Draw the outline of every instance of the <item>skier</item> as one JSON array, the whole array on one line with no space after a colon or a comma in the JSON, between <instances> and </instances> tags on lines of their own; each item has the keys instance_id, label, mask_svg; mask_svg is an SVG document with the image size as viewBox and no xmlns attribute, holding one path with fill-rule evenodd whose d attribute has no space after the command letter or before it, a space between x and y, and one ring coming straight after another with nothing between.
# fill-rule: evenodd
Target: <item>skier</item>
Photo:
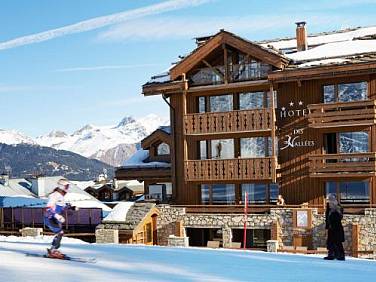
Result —
<instances>
[{"instance_id":1,"label":"skier","mask_svg":"<svg viewBox=\"0 0 376 282\"><path fill-rule=\"evenodd\" d=\"M64 198L69 189L69 182L65 179L60 179L57 184L59 184L49 196L47 206L45 210L44 221L45 224L55 235L52 242L51 248L47 249L48 253L48 257L64 259L65 255L58 250L64 233L62 229L62 226L66 219L63 216L64 211L68 208L72 208L71 206L66 204Z\"/></svg>"}]
</instances>

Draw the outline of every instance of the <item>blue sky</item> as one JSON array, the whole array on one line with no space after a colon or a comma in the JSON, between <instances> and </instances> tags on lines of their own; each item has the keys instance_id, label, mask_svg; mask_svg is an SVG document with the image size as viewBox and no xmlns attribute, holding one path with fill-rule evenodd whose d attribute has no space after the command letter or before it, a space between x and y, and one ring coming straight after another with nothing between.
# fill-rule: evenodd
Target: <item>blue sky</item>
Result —
<instances>
[{"instance_id":1,"label":"blue sky","mask_svg":"<svg viewBox=\"0 0 376 282\"><path fill-rule=\"evenodd\" d=\"M194 47L193 37L210 34L224 28L252 40L270 39L277 37L294 36L296 21L306 20L309 33L350 27L375 25L376 0L309 1L195 0L158 1L154 0L67 0L61 1L39 0L0 0L0 128L18 130L32 136L44 134L54 129L64 130L69 133L88 123L100 125L115 124L127 115L141 117L151 113L168 116L168 109L160 97L141 97L141 87L151 76L167 69L179 56L188 52Z\"/></svg>"}]
</instances>

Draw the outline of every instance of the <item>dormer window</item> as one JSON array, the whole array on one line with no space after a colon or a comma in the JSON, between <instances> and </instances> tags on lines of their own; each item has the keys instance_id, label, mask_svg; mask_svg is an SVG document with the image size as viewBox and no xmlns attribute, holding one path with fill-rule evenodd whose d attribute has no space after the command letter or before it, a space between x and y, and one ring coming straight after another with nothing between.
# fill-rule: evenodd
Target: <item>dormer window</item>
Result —
<instances>
[{"instance_id":1,"label":"dormer window","mask_svg":"<svg viewBox=\"0 0 376 282\"><path fill-rule=\"evenodd\" d=\"M157 148L157 154L160 155L169 155L170 153L170 148L168 144L163 142L164 143L159 144Z\"/></svg>"}]
</instances>

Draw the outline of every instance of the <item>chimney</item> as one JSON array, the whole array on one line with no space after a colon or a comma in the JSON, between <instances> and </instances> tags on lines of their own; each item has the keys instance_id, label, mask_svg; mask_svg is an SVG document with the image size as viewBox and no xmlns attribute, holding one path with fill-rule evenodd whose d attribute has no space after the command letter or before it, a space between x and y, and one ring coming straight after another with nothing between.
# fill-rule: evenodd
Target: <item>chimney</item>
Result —
<instances>
[{"instance_id":1,"label":"chimney","mask_svg":"<svg viewBox=\"0 0 376 282\"><path fill-rule=\"evenodd\" d=\"M304 22L296 22L297 27L296 28L296 33L297 49L298 53L300 51L304 51L308 49L307 37L306 26L306 22L302 21Z\"/></svg>"}]
</instances>

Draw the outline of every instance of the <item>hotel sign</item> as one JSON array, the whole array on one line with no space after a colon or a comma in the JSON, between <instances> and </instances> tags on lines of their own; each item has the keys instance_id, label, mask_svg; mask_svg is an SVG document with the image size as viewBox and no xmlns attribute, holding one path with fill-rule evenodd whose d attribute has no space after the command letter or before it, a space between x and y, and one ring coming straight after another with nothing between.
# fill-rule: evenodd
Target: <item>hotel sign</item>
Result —
<instances>
[{"instance_id":1,"label":"hotel sign","mask_svg":"<svg viewBox=\"0 0 376 282\"><path fill-rule=\"evenodd\" d=\"M281 151L288 148L305 147L312 147L315 145L315 141L311 140L306 140L303 135L305 128L295 128L291 134L286 134L284 140L282 140L283 147L279 147ZM306 117L308 114L308 109L303 107L303 103L301 100L297 103L299 107L298 109L292 109L290 108L294 106L294 102L291 101L289 104L290 109L282 107L280 111L280 119L291 118Z\"/></svg>"}]
</instances>

